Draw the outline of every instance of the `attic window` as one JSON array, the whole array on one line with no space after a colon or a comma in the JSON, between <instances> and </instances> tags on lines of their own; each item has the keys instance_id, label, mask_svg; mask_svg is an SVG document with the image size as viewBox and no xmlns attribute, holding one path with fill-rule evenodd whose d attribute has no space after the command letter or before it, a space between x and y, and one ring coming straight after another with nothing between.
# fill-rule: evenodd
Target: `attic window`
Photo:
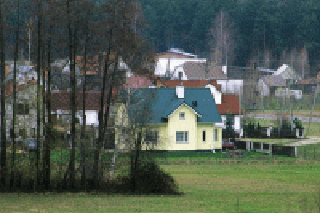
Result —
<instances>
[{"instance_id":1,"label":"attic window","mask_svg":"<svg viewBox=\"0 0 320 213\"><path fill-rule=\"evenodd\" d=\"M192 101L192 105L195 107L197 107L197 101Z\"/></svg>"},{"instance_id":2,"label":"attic window","mask_svg":"<svg viewBox=\"0 0 320 213\"><path fill-rule=\"evenodd\" d=\"M168 118L164 117L162 117L161 120L163 122L168 122Z\"/></svg>"},{"instance_id":3,"label":"attic window","mask_svg":"<svg viewBox=\"0 0 320 213\"><path fill-rule=\"evenodd\" d=\"M181 120L185 120L185 114L186 113L182 112L180 113L179 114L179 119Z\"/></svg>"}]
</instances>

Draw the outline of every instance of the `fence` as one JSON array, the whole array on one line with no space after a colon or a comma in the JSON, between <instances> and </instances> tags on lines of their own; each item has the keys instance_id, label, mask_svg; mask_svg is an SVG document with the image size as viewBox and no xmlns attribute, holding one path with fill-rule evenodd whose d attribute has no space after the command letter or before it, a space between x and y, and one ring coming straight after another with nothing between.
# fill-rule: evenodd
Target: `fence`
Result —
<instances>
[{"instance_id":1,"label":"fence","mask_svg":"<svg viewBox=\"0 0 320 213\"><path fill-rule=\"evenodd\" d=\"M297 148L293 146L283 146L271 144L267 144L262 142L258 142L240 141L235 141L235 145L237 149L248 150L254 150L258 152L262 152L267 153L274 155L286 155L290 157L294 157L297 156Z\"/></svg>"}]
</instances>

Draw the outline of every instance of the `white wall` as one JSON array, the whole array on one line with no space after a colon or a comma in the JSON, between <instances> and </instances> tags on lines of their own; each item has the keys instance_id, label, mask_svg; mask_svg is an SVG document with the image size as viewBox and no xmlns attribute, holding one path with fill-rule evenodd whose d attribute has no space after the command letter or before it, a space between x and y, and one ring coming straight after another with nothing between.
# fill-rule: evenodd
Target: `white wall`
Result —
<instances>
[{"instance_id":1,"label":"white wall","mask_svg":"<svg viewBox=\"0 0 320 213\"><path fill-rule=\"evenodd\" d=\"M183 74L181 81L182 80L188 80L187 75L186 75L182 66L180 66L176 68L174 73L173 74L173 78L175 79L179 79L179 72L182 72Z\"/></svg>"},{"instance_id":2,"label":"white wall","mask_svg":"<svg viewBox=\"0 0 320 213\"><path fill-rule=\"evenodd\" d=\"M170 71L173 72L175 68L175 67L183 65L184 63L188 61L193 62L201 62L205 63L206 61L206 59L190 58L170 58ZM155 70L155 75L159 75L161 76L165 75L169 61L169 59L167 58L159 58L159 60L157 62Z\"/></svg>"},{"instance_id":3,"label":"white wall","mask_svg":"<svg viewBox=\"0 0 320 213\"><path fill-rule=\"evenodd\" d=\"M243 80L217 80L217 84L221 85L221 89L222 93L226 93L229 92L227 93L239 94L239 91L243 85Z\"/></svg>"},{"instance_id":4,"label":"white wall","mask_svg":"<svg viewBox=\"0 0 320 213\"><path fill-rule=\"evenodd\" d=\"M260 79L258 84L259 86L259 88L261 95L265 96L269 96L270 94L270 90L268 86L266 85L262 79Z\"/></svg>"},{"instance_id":5,"label":"white wall","mask_svg":"<svg viewBox=\"0 0 320 213\"><path fill-rule=\"evenodd\" d=\"M235 115L234 120L234 130L238 132L240 131L240 117L239 115ZM222 121L221 123L216 123L214 124L218 127L220 127L224 129L226 128L226 115L221 115Z\"/></svg>"},{"instance_id":6,"label":"white wall","mask_svg":"<svg viewBox=\"0 0 320 213\"><path fill-rule=\"evenodd\" d=\"M226 115L221 115L222 121L221 123L215 123L216 128L217 127L226 128L225 121L226 123Z\"/></svg>"},{"instance_id":7,"label":"white wall","mask_svg":"<svg viewBox=\"0 0 320 213\"><path fill-rule=\"evenodd\" d=\"M234 122L234 130L236 131L240 131L240 116L239 115L235 115Z\"/></svg>"},{"instance_id":8,"label":"white wall","mask_svg":"<svg viewBox=\"0 0 320 213\"><path fill-rule=\"evenodd\" d=\"M98 111L96 110L87 110L85 111L86 119L86 125L90 125L93 124L95 126L99 125L98 116ZM83 124L82 110L81 112L77 112L77 116L80 120L80 124Z\"/></svg>"}]
</instances>

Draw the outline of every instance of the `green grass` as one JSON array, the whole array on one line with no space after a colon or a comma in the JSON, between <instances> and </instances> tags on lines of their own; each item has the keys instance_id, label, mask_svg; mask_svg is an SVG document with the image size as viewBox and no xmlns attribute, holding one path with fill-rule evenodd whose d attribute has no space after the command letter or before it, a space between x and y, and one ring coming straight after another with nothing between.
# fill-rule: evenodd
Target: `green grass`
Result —
<instances>
[{"instance_id":1,"label":"green grass","mask_svg":"<svg viewBox=\"0 0 320 213\"><path fill-rule=\"evenodd\" d=\"M297 148L297 153L299 157L307 159L313 159L320 160L320 144L309 144L305 146L301 146Z\"/></svg>"},{"instance_id":2,"label":"green grass","mask_svg":"<svg viewBox=\"0 0 320 213\"><path fill-rule=\"evenodd\" d=\"M172 175L179 184L180 188L185 194L184 196L153 196L95 195L91 195L82 193L72 194L67 193L59 194L40 194L36 195L30 194L0 194L0 212L53 212L57 213L70 212L179 212L215 212L219 213L240 212L255 213L259 212L274 213L286 212L291 213L314 212L319 212L319 195L318 191L319 187L320 164L312 161L308 161L297 163L292 163L282 164L253 164L205 165L162 165L161 167ZM168 159L180 159L192 156L185 153L168 153ZM210 158L216 154L208 153L202 158ZM194 157L201 159L201 155Z\"/></svg>"}]
</instances>

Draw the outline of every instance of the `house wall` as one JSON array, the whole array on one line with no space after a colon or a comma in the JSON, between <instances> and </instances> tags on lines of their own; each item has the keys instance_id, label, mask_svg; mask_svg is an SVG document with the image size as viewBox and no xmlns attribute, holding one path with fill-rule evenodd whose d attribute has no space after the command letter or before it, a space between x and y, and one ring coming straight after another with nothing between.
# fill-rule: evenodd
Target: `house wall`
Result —
<instances>
[{"instance_id":1,"label":"house wall","mask_svg":"<svg viewBox=\"0 0 320 213\"><path fill-rule=\"evenodd\" d=\"M238 95L241 88L242 86L243 88L243 80L217 80L217 84L221 85L221 92L224 93L229 93L233 94Z\"/></svg>"},{"instance_id":2,"label":"house wall","mask_svg":"<svg viewBox=\"0 0 320 213\"><path fill-rule=\"evenodd\" d=\"M23 135L19 135L19 129L24 129L26 134L26 139L36 137L33 133L33 129L35 129L35 134L37 133L37 109L36 111L37 104L36 100L37 94L37 85L32 85L27 87L23 90L17 91L17 96L16 105L18 110L18 104L29 104L29 114L25 115L20 115L16 112L15 128L15 132L17 135L17 141L24 140L22 136ZM7 130L6 134L7 138L10 138L10 128L12 127L13 115L13 96L8 96L10 97L6 97L6 124ZM40 116L41 128L42 126L42 95L40 95L40 110L41 114ZM43 130L44 129L40 128L40 135L43 135Z\"/></svg>"},{"instance_id":3,"label":"house wall","mask_svg":"<svg viewBox=\"0 0 320 213\"><path fill-rule=\"evenodd\" d=\"M217 127L211 123L197 123L197 116L193 110L186 106L180 106L170 117L169 115L168 123L152 124L142 129L143 135L147 129L145 128L153 129L159 132L159 136L158 145L153 147L147 146L144 142L144 137L143 136L141 149L143 150L147 150L151 148L157 150L201 150L222 149L222 128ZM118 148L124 150L128 150L134 147L134 132L131 136L131 138L126 140L124 132L121 133L120 129L116 128L115 131L115 144L119 144ZM189 131L189 143L177 144L176 141L176 131ZM218 129L218 140L213 142L213 132L216 127ZM206 131L206 142L202 142L202 131L204 128ZM180 111L185 113L185 120L180 120L179 115ZM118 119L122 118L121 117L119 112Z\"/></svg>"},{"instance_id":4,"label":"house wall","mask_svg":"<svg viewBox=\"0 0 320 213\"><path fill-rule=\"evenodd\" d=\"M214 127L216 126L212 123L198 123L197 126L197 149L200 150L204 150L221 149L222 144L221 143L222 129L218 127ZM214 136L213 131L215 131L215 129L218 129L218 132L217 141L214 141ZM204 129L206 133L206 140L207 141L203 142L203 133Z\"/></svg>"},{"instance_id":5,"label":"house wall","mask_svg":"<svg viewBox=\"0 0 320 213\"><path fill-rule=\"evenodd\" d=\"M233 126L235 131L240 131L240 117L239 115L235 115L234 117L234 121ZM221 123L216 123L216 127L221 127L219 128L225 129L226 127L226 115L221 115L222 121Z\"/></svg>"},{"instance_id":6,"label":"house wall","mask_svg":"<svg viewBox=\"0 0 320 213\"><path fill-rule=\"evenodd\" d=\"M194 112L193 110L188 107L184 106L181 106L169 117L168 122L168 141L167 150L196 150L197 148L197 116ZM189 133L189 141L186 145L185 143L181 144L177 144L176 139L176 132L178 131L188 131ZM179 117L179 113L184 111L185 115L185 120L180 120Z\"/></svg>"},{"instance_id":7,"label":"house wall","mask_svg":"<svg viewBox=\"0 0 320 213\"><path fill-rule=\"evenodd\" d=\"M201 62L205 63L206 61L206 59L190 58L170 58L170 70L172 74L175 68L175 67L183 65L184 63L188 61L193 62ZM155 75L159 75L161 76L165 75L166 72L169 65L169 59L167 58L159 58L159 59L157 62L155 69Z\"/></svg>"}]
</instances>

